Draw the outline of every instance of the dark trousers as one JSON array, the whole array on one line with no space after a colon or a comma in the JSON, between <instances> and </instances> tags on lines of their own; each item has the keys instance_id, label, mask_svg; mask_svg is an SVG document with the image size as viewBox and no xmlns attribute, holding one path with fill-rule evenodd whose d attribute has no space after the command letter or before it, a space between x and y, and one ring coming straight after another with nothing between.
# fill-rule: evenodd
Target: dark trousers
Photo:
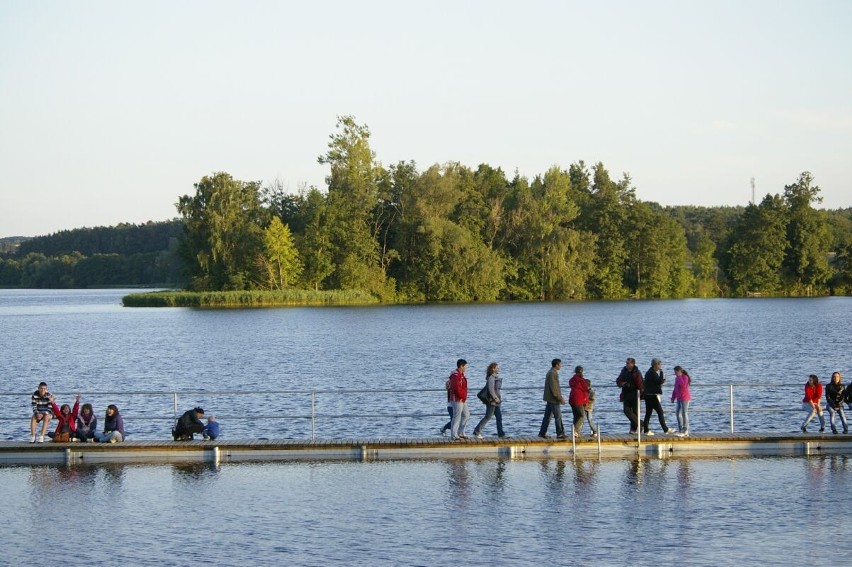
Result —
<instances>
[{"instance_id":1,"label":"dark trousers","mask_svg":"<svg viewBox=\"0 0 852 567\"><path fill-rule=\"evenodd\" d=\"M584 422L585 418L585 407L582 405L571 405L573 416L573 427L574 433L579 434Z\"/></svg>"},{"instance_id":2,"label":"dark trousers","mask_svg":"<svg viewBox=\"0 0 852 567\"><path fill-rule=\"evenodd\" d=\"M453 416L453 408L450 404L447 408L447 409L449 416L450 421L447 422L442 428L442 433L445 432L451 428Z\"/></svg>"},{"instance_id":3,"label":"dark trousers","mask_svg":"<svg viewBox=\"0 0 852 567\"><path fill-rule=\"evenodd\" d=\"M639 421L638 412L639 408L638 403L635 399L633 400L624 400L623 405L623 412L630 422L630 432L635 433L638 429Z\"/></svg>"},{"instance_id":4,"label":"dark trousers","mask_svg":"<svg viewBox=\"0 0 852 567\"><path fill-rule=\"evenodd\" d=\"M564 428L562 419L561 406L559 402L552 403L547 401L546 408L539 435L541 436L545 436L549 427L551 416L555 419L556 431L556 435L564 435Z\"/></svg>"},{"instance_id":5,"label":"dark trousers","mask_svg":"<svg viewBox=\"0 0 852 567\"><path fill-rule=\"evenodd\" d=\"M492 417L496 417L496 425L499 438L504 436L504 432L502 422L502 413L500 405L495 405L489 404L487 407L485 416L480 421L474 429L474 434L481 434L482 430Z\"/></svg>"},{"instance_id":6,"label":"dark trousers","mask_svg":"<svg viewBox=\"0 0 852 567\"><path fill-rule=\"evenodd\" d=\"M659 422L664 432L668 432L668 428L666 424L664 415L660 400L661 395L647 394L645 398L645 413L643 423L643 432L646 433L649 431L649 423L652 412L656 410L659 420Z\"/></svg>"}]
</instances>

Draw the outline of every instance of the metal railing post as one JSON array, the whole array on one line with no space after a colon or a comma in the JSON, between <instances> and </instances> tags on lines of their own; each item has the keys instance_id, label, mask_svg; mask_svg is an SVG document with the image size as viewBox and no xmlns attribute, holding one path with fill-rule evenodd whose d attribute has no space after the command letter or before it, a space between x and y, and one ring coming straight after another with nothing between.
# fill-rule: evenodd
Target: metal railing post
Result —
<instances>
[{"instance_id":1,"label":"metal railing post","mask_svg":"<svg viewBox=\"0 0 852 567\"><path fill-rule=\"evenodd\" d=\"M313 389L311 392L311 437L312 441L315 440L315 399L316 393Z\"/></svg>"},{"instance_id":2,"label":"metal railing post","mask_svg":"<svg viewBox=\"0 0 852 567\"><path fill-rule=\"evenodd\" d=\"M177 392L173 392L173 416L176 420L177 418L178 406L178 396Z\"/></svg>"},{"instance_id":3,"label":"metal railing post","mask_svg":"<svg viewBox=\"0 0 852 567\"><path fill-rule=\"evenodd\" d=\"M730 412L729 416L730 424L730 432L734 434L734 412L733 389L733 384L729 384L729 401L730 407L729 412Z\"/></svg>"},{"instance_id":4,"label":"metal railing post","mask_svg":"<svg viewBox=\"0 0 852 567\"><path fill-rule=\"evenodd\" d=\"M640 420L641 410L641 391L637 389L636 393L637 401L636 420L637 418L637 447L638 449L641 445L642 424Z\"/></svg>"}]
</instances>

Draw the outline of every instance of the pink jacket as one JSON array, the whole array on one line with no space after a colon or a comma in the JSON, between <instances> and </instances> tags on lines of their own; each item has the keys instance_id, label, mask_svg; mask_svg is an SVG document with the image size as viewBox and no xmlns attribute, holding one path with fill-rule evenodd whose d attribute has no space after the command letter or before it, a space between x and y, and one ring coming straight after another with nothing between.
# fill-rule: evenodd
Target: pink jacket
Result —
<instances>
[{"instance_id":1,"label":"pink jacket","mask_svg":"<svg viewBox=\"0 0 852 567\"><path fill-rule=\"evenodd\" d=\"M691 397L689 387L690 377L685 374L675 377L674 387L672 391L671 401L690 401Z\"/></svg>"}]
</instances>

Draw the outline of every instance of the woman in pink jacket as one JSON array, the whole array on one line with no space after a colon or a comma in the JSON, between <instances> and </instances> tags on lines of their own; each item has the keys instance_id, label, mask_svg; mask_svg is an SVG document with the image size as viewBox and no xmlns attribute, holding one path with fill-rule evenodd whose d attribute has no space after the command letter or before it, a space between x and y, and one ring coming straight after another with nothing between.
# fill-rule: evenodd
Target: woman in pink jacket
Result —
<instances>
[{"instance_id":1,"label":"woman in pink jacket","mask_svg":"<svg viewBox=\"0 0 852 567\"><path fill-rule=\"evenodd\" d=\"M678 423L678 432L675 434L680 437L687 437L689 434L688 409L691 398L689 387L691 383L691 378L686 370L679 366L675 366L674 371L676 376L671 397L671 401L676 403L676 415Z\"/></svg>"},{"instance_id":2,"label":"woman in pink jacket","mask_svg":"<svg viewBox=\"0 0 852 567\"><path fill-rule=\"evenodd\" d=\"M805 395L803 399L803 409L809 413L801 427L802 433L807 433L806 425L816 416L819 416L820 426L820 433L824 433L825 423L821 401L823 393L823 388L815 374L811 374L805 386Z\"/></svg>"}]
</instances>

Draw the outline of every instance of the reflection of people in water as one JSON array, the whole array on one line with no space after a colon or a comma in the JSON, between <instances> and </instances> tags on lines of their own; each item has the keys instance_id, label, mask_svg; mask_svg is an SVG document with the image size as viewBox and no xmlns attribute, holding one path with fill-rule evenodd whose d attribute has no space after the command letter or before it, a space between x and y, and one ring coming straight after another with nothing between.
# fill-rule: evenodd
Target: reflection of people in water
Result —
<instances>
[{"instance_id":1,"label":"reflection of people in water","mask_svg":"<svg viewBox=\"0 0 852 567\"><path fill-rule=\"evenodd\" d=\"M459 459L451 459L446 461L448 468L448 478L450 490L450 496L455 505L465 510L469 508L470 501L471 483L470 475L467 469L467 461Z\"/></svg>"}]
</instances>

